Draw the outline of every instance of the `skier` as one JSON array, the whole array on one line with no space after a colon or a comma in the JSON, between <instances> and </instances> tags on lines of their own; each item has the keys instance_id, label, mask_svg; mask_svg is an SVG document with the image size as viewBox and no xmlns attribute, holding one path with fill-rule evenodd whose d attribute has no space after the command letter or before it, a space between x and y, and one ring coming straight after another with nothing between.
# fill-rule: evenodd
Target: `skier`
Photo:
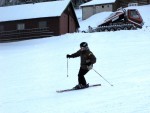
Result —
<instances>
[{"instance_id":1,"label":"skier","mask_svg":"<svg viewBox=\"0 0 150 113\"><path fill-rule=\"evenodd\" d=\"M84 76L87 72L92 69L94 63L96 63L96 58L93 53L89 50L88 44L86 42L82 42L80 45L80 50L79 50L76 52L70 55L68 53L66 56L67 58L71 58L80 57L81 59L80 69L78 75L78 85L75 86L74 89L80 89L89 87L89 84L87 84Z\"/></svg>"}]
</instances>

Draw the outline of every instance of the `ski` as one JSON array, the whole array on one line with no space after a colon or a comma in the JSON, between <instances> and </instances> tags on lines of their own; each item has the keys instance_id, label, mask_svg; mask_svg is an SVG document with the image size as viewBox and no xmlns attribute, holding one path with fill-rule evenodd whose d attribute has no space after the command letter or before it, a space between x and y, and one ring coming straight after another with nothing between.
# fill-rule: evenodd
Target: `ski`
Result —
<instances>
[{"instance_id":1,"label":"ski","mask_svg":"<svg viewBox=\"0 0 150 113\"><path fill-rule=\"evenodd\" d=\"M88 88L76 89L70 88L72 89L59 90L55 91L58 93L61 93L66 92L78 90L86 89ZM89 85L88 89L89 88L92 87L101 86L101 84L95 84L93 85Z\"/></svg>"}]
</instances>

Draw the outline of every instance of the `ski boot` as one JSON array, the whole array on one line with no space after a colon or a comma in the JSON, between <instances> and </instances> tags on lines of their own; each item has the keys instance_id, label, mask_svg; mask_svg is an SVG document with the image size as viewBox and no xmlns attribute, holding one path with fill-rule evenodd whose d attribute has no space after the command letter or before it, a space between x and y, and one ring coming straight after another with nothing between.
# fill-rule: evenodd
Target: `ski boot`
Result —
<instances>
[{"instance_id":1,"label":"ski boot","mask_svg":"<svg viewBox=\"0 0 150 113\"><path fill-rule=\"evenodd\" d=\"M76 90L78 89L81 89L82 88L82 84L79 84L74 87L72 88Z\"/></svg>"},{"instance_id":2,"label":"ski boot","mask_svg":"<svg viewBox=\"0 0 150 113\"><path fill-rule=\"evenodd\" d=\"M81 89L88 88L89 87L89 83L85 85L79 84L72 88L75 89L78 90L76 89Z\"/></svg>"}]
</instances>

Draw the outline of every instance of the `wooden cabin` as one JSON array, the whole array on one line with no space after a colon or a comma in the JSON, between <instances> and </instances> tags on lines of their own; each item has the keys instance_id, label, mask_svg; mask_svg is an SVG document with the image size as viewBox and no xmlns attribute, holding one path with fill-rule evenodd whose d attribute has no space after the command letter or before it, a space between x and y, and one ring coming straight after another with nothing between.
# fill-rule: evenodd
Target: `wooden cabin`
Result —
<instances>
[{"instance_id":1,"label":"wooden cabin","mask_svg":"<svg viewBox=\"0 0 150 113\"><path fill-rule=\"evenodd\" d=\"M96 0L98 1L94 0L92 1L91 1L81 5L80 6L82 9L82 19L84 20L97 13L103 12L106 11L113 11L115 0L109 0L109 2L105 0Z\"/></svg>"},{"instance_id":2,"label":"wooden cabin","mask_svg":"<svg viewBox=\"0 0 150 113\"><path fill-rule=\"evenodd\" d=\"M41 38L45 37L56 36L61 35L67 33L72 33L77 31L79 27L79 24L73 7L72 2L68 1L55 1L51 2L42 2L33 4L13 5L15 6L0 7L0 42L10 40L21 40L26 39Z\"/></svg>"}]
</instances>

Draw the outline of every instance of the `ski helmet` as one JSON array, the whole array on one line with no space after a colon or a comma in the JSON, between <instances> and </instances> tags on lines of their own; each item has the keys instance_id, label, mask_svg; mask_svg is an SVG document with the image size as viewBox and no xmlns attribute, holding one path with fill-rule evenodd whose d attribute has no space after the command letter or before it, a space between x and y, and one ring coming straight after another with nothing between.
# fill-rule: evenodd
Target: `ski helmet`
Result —
<instances>
[{"instance_id":1,"label":"ski helmet","mask_svg":"<svg viewBox=\"0 0 150 113\"><path fill-rule=\"evenodd\" d=\"M80 47L88 47L88 44L86 42L82 42L81 44L80 42Z\"/></svg>"}]
</instances>

